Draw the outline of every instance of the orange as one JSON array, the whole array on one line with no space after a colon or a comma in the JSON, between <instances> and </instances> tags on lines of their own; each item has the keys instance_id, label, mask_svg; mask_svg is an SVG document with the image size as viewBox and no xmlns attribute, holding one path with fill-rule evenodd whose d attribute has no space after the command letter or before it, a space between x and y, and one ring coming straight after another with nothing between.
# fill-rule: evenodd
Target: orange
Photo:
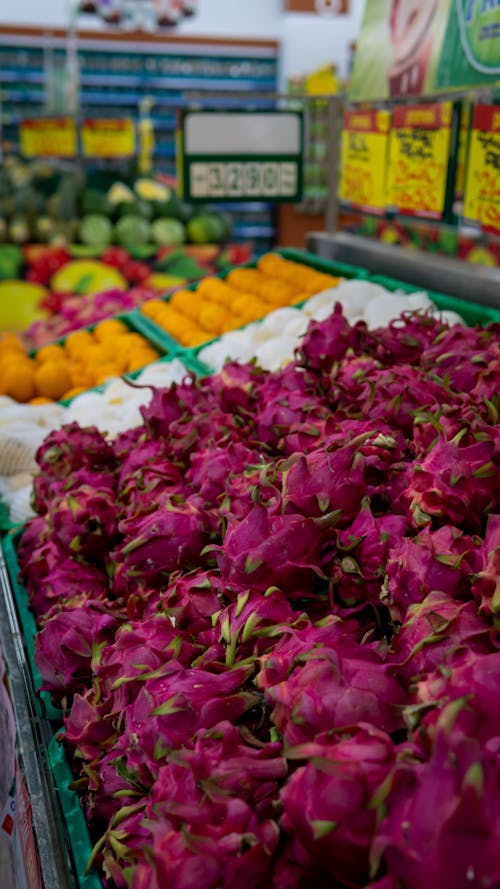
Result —
<instances>
[{"instance_id":1,"label":"orange","mask_svg":"<svg viewBox=\"0 0 500 889\"><path fill-rule=\"evenodd\" d=\"M208 303L201 308L199 316L199 322L200 326L215 334L220 334L224 330L225 326L229 321L229 316L222 306L215 304Z\"/></svg>"},{"instance_id":2,"label":"orange","mask_svg":"<svg viewBox=\"0 0 500 889\"><path fill-rule=\"evenodd\" d=\"M75 386L67 391L63 394L60 400L69 400L86 391L86 389L81 387ZM41 398L40 403L45 399ZM49 400L48 398L44 400Z\"/></svg>"},{"instance_id":3,"label":"orange","mask_svg":"<svg viewBox=\"0 0 500 889\"><path fill-rule=\"evenodd\" d=\"M127 364L127 372L135 370L153 362L160 356L150 350L146 350L140 351L138 350L131 355Z\"/></svg>"},{"instance_id":4,"label":"orange","mask_svg":"<svg viewBox=\"0 0 500 889\"><path fill-rule=\"evenodd\" d=\"M100 385L104 383L110 379L121 375L121 370L116 367L116 365L110 364L103 364L95 369L95 385Z\"/></svg>"},{"instance_id":5,"label":"orange","mask_svg":"<svg viewBox=\"0 0 500 889\"><path fill-rule=\"evenodd\" d=\"M35 396L34 398L30 399L30 404L40 404L53 403L53 399L49 398L45 396Z\"/></svg>"},{"instance_id":6,"label":"orange","mask_svg":"<svg viewBox=\"0 0 500 889\"><path fill-rule=\"evenodd\" d=\"M65 360L66 356L63 347L57 344L50 344L40 348L35 355L35 360L38 365L48 360Z\"/></svg>"},{"instance_id":7,"label":"orange","mask_svg":"<svg viewBox=\"0 0 500 889\"><path fill-rule=\"evenodd\" d=\"M150 299L144 303L141 307L141 311L145 316L154 320L156 317L159 311L161 311L166 305L164 301L157 299Z\"/></svg>"},{"instance_id":8,"label":"orange","mask_svg":"<svg viewBox=\"0 0 500 889\"><path fill-rule=\"evenodd\" d=\"M85 367L94 367L99 364L108 363L109 359L108 355L108 351L105 345L101 343L93 342L91 345L85 346L80 354L80 357Z\"/></svg>"},{"instance_id":9,"label":"orange","mask_svg":"<svg viewBox=\"0 0 500 889\"><path fill-rule=\"evenodd\" d=\"M115 337L124 333L127 333L129 329L123 321L115 318L109 318L98 323L95 327L93 331L94 338L101 343L107 340L114 340Z\"/></svg>"},{"instance_id":10,"label":"orange","mask_svg":"<svg viewBox=\"0 0 500 889\"><path fill-rule=\"evenodd\" d=\"M90 332L85 330L77 330L67 336L65 343L65 351L73 358L79 355L85 347L96 343Z\"/></svg>"},{"instance_id":11,"label":"orange","mask_svg":"<svg viewBox=\"0 0 500 889\"><path fill-rule=\"evenodd\" d=\"M7 331L0 334L0 350L3 350L5 348L9 348L14 349L18 351L24 351L24 348L22 344L17 335L9 331Z\"/></svg>"},{"instance_id":12,"label":"orange","mask_svg":"<svg viewBox=\"0 0 500 889\"><path fill-rule=\"evenodd\" d=\"M0 392L5 395L9 396L15 400L22 403L29 402L36 394L33 369L30 365L20 364L16 366L12 364L2 375Z\"/></svg>"},{"instance_id":13,"label":"orange","mask_svg":"<svg viewBox=\"0 0 500 889\"><path fill-rule=\"evenodd\" d=\"M67 363L59 361L46 361L35 369L35 382L37 394L49 397L55 400L59 400L73 385L68 365Z\"/></svg>"}]
</instances>

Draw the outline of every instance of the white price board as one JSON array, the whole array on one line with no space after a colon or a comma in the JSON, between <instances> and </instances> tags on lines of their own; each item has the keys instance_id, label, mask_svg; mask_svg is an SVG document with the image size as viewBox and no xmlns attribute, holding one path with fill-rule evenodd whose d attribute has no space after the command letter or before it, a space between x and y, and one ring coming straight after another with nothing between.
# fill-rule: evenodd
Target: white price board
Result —
<instances>
[{"instance_id":1,"label":"white price board","mask_svg":"<svg viewBox=\"0 0 500 889\"><path fill-rule=\"evenodd\" d=\"M236 111L221 112L203 111L188 111L183 113L179 139L179 178L184 196L188 201L230 200L256 200L297 201L301 198L303 179L303 120L301 112L273 111L266 112Z\"/></svg>"}]
</instances>

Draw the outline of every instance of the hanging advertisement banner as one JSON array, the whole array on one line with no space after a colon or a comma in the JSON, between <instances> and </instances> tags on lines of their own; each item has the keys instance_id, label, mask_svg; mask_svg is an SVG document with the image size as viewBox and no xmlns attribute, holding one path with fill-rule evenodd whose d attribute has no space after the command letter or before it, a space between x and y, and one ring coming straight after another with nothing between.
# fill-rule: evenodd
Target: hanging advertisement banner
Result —
<instances>
[{"instance_id":1,"label":"hanging advertisement banner","mask_svg":"<svg viewBox=\"0 0 500 889\"><path fill-rule=\"evenodd\" d=\"M433 94L448 90L500 82L500 3L496 0L391 0L371 0L366 6L349 86L350 101L367 101Z\"/></svg>"},{"instance_id":2,"label":"hanging advertisement banner","mask_svg":"<svg viewBox=\"0 0 500 889\"><path fill-rule=\"evenodd\" d=\"M387 164L389 140L390 112L382 110L344 111L341 141L341 163L339 193L340 200L351 207L369 212L382 214L387 203L386 188Z\"/></svg>"},{"instance_id":3,"label":"hanging advertisement banner","mask_svg":"<svg viewBox=\"0 0 500 889\"><path fill-rule=\"evenodd\" d=\"M445 213L453 111L453 103L440 103L397 107L393 112L390 140L387 202L391 210L410 215L434 219L442 219Z\"/></svg>"},{"instance_id":4,"label":"hanging advertisement banner","mask_svg":"<svg viewBox=\"0 0 500 889\"><path fill-rule=\"evenodd\" d=\"M52 157L71 158L76 156L77 150L77 133L74 120L70 117L55 118L25 119L20 124L19 131L20 149L23 156L28 157Z\"/></svg>"},{"instance_id":5,"label":"hanging advertisement banner","mask_svg":"<svg viewBox=\"0 0 500 889\"><path fill-rule=\"evenodd\" d=\"M87 119L82 122L81 131L82 152L85 157L106 158L123 158L132 157L135 152L135 126L132 119L125 118L121 119L117 118L99 119Z\"/></svg>"},{"instance_id":6,"label":"hanging advertisement banner","mask_svg":"<svg viewBox=\"0 0 500 889\"><path fill-rule=\"evenodd\" d=\"M463 214L469 220L479 222L483 230L495 234L500 234L500 105L489 105L481 104L474 107L468 159Z\"/></svg>"}]
</instances>

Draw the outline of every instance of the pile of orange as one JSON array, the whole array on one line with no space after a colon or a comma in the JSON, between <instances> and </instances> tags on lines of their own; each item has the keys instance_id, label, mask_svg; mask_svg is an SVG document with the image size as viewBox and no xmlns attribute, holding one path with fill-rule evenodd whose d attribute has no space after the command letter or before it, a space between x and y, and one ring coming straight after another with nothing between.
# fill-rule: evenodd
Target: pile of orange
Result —
<instances>
[{"instance_id":1,"label":"pile of orange","mask_svg":"<svg viewBox=\"0 0 500 889\"><path fill-rule=\"evenodd\" d=\"M141 334L133 331L120 319L107 319L98 323L93 331L81 330L69 334L63 344L52 344L41 347L32 358L13 334L4 334L0 339L0 395L7 395L19 402L39 403L65 400L117 376L143 367L159 357L158 353Z\"/></svg>"},{"instance_id":2,"label":"pile of orange","mask_svg":"<svg viewBox=\"0 0 500 889\"><path fill-rule=\"evenodd\" d=\"M269 253L260 258L255 269L244 268L231 270L225 281L215 277L204 278L194 291L180 289L167 301L152 298L142 306L142 312L182 345L188 347L200 345L228 331L264 317L276 308L301 303L317 292L337 286L340 280L300 263L286 259L275 253Z\"/></svg>"}]
</instances>

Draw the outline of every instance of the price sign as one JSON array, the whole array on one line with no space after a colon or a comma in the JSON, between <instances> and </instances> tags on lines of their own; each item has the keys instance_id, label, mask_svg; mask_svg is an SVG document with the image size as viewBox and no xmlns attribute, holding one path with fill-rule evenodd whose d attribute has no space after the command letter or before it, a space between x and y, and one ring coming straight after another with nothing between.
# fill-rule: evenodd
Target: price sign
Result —
<instances>
[{"instance_id":1,"label":"price sign","mask_svg":"<svg viewBox=\"0 0 500 889\"><path fill-rule=\"evenodd\" d=\"M83 121L81 129L82 150L84 156L97 158L125 158L133 156L135 152L135 126L133 120L124 118L125 119L87 119Z\"/></svg>"},{"instance_id":2,"label":"price sign","mask_svg":"<svg viewBox=\"0 0 500 889\"><path fill-rule=\"evenodd\" d=\"M183 114L178 139L179 180L184 197L191 202L205 202L209 200L239 201L254 200L296 201L301 198L303 178L303 121L301 112L235 112L188 111Z\"/></svg>"},{"instance_id":3,"label":"price sign","mask_svg":"<svg viewBox=\"0 0 500 889\"><path fill-rule=\"evenodd\" d=\"M453 114L453 106L450 102L396 108L393 113L390 143L388 189L388 204L394 209L404 214L440 220L444 216L447 193L447 183Z\"/></svg>"},{"instance_id":4,"label":"price sign","mask_svg":"<svg viewBox=\"0 0 500 889\"><path fill-rule=\"evenodd\" d=\"M500 234L500 105L476 105L474 109L467 167L464 206L464 216L471 220L477 221L485 231Z\"/></svg>"},{"instance_id":5,"label":"price sign","mask_svg":"<svg viewBox=\"0 0 500 889\"><path fill-rule=\"evenodd\" d=\"M341 167L339 191L340 200L354 208L376 213L383 213L386 203L386 183L388 148L388 135L390 124L390 115L388 111L366 110L368 111L346 111L343 116L343 125L341 141Z\"/></svg>"},{"instance_id":6,"label":"price sign","mask_svg":"<svg viewBox=\"0 0 500 889\"><path fill-rule=\"evenodd\" d=\"M56 157L71 158L76 156L77 150L77 134L74 120L69 117L60 118L26 119L21 122L19 135L21 152L25 157Z\"/></svg>"}]
</instances>

